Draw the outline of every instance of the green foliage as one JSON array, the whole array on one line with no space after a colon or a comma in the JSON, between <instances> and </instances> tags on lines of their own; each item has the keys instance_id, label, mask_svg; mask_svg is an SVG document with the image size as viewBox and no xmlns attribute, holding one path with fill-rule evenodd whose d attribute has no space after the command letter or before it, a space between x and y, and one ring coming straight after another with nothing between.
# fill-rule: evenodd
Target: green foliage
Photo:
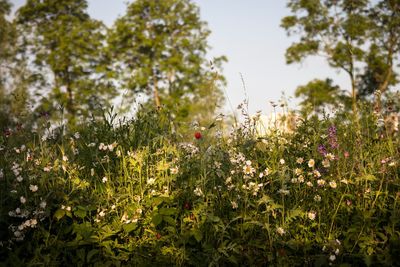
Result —
<instances>
[{"instance_id":1,"label":"green foliage","mask_svg":"<svg viewBox=\"0 0 400 267\"><path fill-rule=\"evenodd\" d=\"M400 10L398 1L372 1L367 0L353 1L342 0L338 1L316 1L288 0L288 6L293 14L282 19L281 26L287 31L288 35L297 35L301 38L289 47L285 53L288 64L298 62L309 56L320 55L325 57L330 66L345 71L350 78L352 90L353 105L355 105L357 94L364 98L377 91L383 94L389 87L398 83L395 65L399 58L400 52Z\"/></svg>"},{"instance_id":2,"label":"green foliage","mask_svg":"<svg viewBox=\"0 0 400 267\"><path fill-rule=\"evenodd\" d=\"M323 110L328 107L333 108L338 108L340 104L345 104L343 103L346 99L346 96L340 91L339 87L332 84L333 82L330 78L325 80L314 80L303 86L298 87L295 92L295 96L304 99L300 104L302 108L302 113L304 117L314 112L318 114L322 114Z\"/></svg>"},{"instance_id":3,"label":"green foliage","mask_svg":"<svg viewBox=\"0 0 400 267\"><path fill-rule=\"evenodd\" d=\"M188 0L144 1L140 0L131 3L128 7L125 15L117 19L108 36L109 49L116 63L115 74L119 81L123 83L123 89L127 89L128 93L125 97L134 96L140 92L149 97L149 107L164 105L168 110L176 110L175 117L179 121L192 119L209 119L221 102L223 97L219 88L215 86L218 81L224 81L223 77L210 71L206 57L206 53L208 48L207 39L210 33L205 22L201 21L198 8L195 4ZM227 60L223 57L213 59L214 67L220 69L220 63Z\"/></svg>"},{"instance_id":4,"label":"green foliage","mask_svg":"<svg viewBox=\"0 0 400 267\"><path fill-rule=\"evenodd\" d=\"M60 1L48 0L44 1L30 0L18 10L17 21L23 31L24 42L22 46L23 52L29 55L32 60L29 65L34 67L35 77L41 77L47 80L50 72L53 77L45 86L49 91L40 101L39 111L51 113L55 117L61 117L57 111L61 106L66 112L67 118L72 125L78 117L86 118L92 116L98 116L102 106L106 107L110 105L109 101L115 94L114 87L107 78L106 65L109 61L104 51L105 34L106 30L102 23L91 18L87 13L87 0L66 0Z\"/></svg>"}]
</instances>

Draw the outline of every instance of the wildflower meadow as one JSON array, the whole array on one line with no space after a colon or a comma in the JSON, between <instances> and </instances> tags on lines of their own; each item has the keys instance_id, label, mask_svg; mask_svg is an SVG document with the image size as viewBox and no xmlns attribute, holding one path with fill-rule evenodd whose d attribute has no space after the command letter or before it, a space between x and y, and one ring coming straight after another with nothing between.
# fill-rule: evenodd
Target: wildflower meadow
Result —
<instances>
[{"instance_id":1,"label":"wildflower meadow","mask_svg":"<svg viewBox=\"0 0 400 267\"><path fill-rule=\"evenodd\" d=\"M296 117L296 129L292 132L276 127L263 134L259 132L258 117L245 116L243 122L229 128L223 126L228 119L220 114L211 125L189 125L186 137L173 130L174 123L165 109L149 113L138 113L133 120L118 123L106 118L90 122L77 128L77 132L65 132L62 126L50 129L45 121L37 131L25 131L23 126L11 129L1 137L0 201L1 205L0 260L4 266L68 265L79 266L286 266L386 266L397 265L400 248L400 221L399 138L397 132L391 132L377 115L365 111L355 124L341 112L323 117Z\"/></svg>"}]
</instances>

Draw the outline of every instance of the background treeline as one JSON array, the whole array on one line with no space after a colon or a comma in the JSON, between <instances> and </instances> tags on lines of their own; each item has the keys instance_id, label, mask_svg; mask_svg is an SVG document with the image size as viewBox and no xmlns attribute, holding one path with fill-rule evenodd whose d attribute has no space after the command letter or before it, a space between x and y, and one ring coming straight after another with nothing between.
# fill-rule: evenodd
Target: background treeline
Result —
<instances>
[{"instance_id":1,"label":"background treeline","mask_svg":"<svg viewBox=\"0 0 400 267\"><path fill-rule=\"evenodd\" d=\"M45 116L52 119L67 121L70 126L93 117L97 117L113 105L117 106L119 114L131 110L139 94L144 100L143 108L163 106L173 110L173 116L178 121L185 122L188 118L206 121L223 102L222 94L217 85L224 84L224 78L217 73L225 57L214 58L210 61L205 58L208 47L207 38L210 33L205 22L200 19L198 7L188 0L147 1L143 0L133 2L127 6L126 13L115 21L113 26L108 28L100 21L91 18L87 11L88 5L86 0L41 1L37 0L29 0L10 17L11 5L10 0L0 0L0 77L1 125L8 128L10 124L20 123L23 117L30 117L27 121L34 122L37 118Z\"/></svg>"}]
</instances>

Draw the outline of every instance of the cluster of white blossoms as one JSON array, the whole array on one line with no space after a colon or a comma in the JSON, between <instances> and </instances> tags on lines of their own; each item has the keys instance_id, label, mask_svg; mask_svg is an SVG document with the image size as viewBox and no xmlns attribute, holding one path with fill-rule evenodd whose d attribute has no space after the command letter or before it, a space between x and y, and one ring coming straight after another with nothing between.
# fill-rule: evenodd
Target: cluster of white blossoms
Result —
<instances>
[{"instance_id":1,"label":"cluster of white blossoms","mask_svg":"<svg viewBox=\"0 0 400 267\"><path fill-rule=\"evenodd\" d=\"M98 148L99 148L100 151L105 151L109 150L111 152L113 151L116 146L117 148L118 143L114 142L112 144L108 144L100 143Z\"/></svg>"},{"instance_id":2,"label":"cluster of white blossoms","mask_svg":"<svg viewBox=\"0 0 400 267\"><path fill-rule=\"evenodd\" d=\"M242 185L242 188L245 190L251 191L250 192L253 196L257 196L257 195L259 191L263 186L265 184L261 183L258 184L254 182L249 182L247 185L245 184Z\"/></svg>"},{"instance_id":3,"label":"cluster of white blossoms","mask_svg":"<svg viewBox=\"0 0 400 267\"><path fill-rule=\"evenodd\" d=\"M202 191L199 187L195 187L197 188L193 191L195 195L200 197L204 196L203 192Z\"/></svg>"}]
</instances>

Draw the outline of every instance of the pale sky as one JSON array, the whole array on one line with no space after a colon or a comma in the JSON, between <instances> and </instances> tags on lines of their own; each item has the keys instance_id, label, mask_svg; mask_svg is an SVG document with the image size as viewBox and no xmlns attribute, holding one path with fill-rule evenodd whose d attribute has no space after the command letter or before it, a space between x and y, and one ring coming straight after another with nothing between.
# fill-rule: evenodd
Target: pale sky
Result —
<instances>
[{"instance_id":1,"label":"pale sky","mask_svg":"<svg viewBox=\"0 0 400 267\"><path fill-rule=\"evenodd\" d=\"M224 65L224 74L227 79L226 96L229 101L226 101L225 109L228 113L233 112L228 102L231 102L234 109L245 97L240 73L242 74L246 85L250 113L255 113L258 109L268 114L271 110L269 101L279 101L283 91L287 97L293 97L297 86L305 84L311 80L317 78L323 79L330 77L343 88L349 88L350 84L345 74L330 68L322 58L314 57L308 59L301 64L286 65L284 56L286 48L296 39L288 38L284 30L279 27L281 18L289 14L289 10L285 7L287 0L193 0L199 5L202 19L207 22L212 32L209 39L209 43L212 49L209 53L210 60L213 56L226 55L229 61ZM124 14L127 0L88 0L89 6L89 12L92 17L103 21L107 26L111 26L116 18ZM14 5L14 9L24 4L26 0L10 0ZM291 107L295 108L296 100L291 100Z\"/></svg>"}]
</instances>

